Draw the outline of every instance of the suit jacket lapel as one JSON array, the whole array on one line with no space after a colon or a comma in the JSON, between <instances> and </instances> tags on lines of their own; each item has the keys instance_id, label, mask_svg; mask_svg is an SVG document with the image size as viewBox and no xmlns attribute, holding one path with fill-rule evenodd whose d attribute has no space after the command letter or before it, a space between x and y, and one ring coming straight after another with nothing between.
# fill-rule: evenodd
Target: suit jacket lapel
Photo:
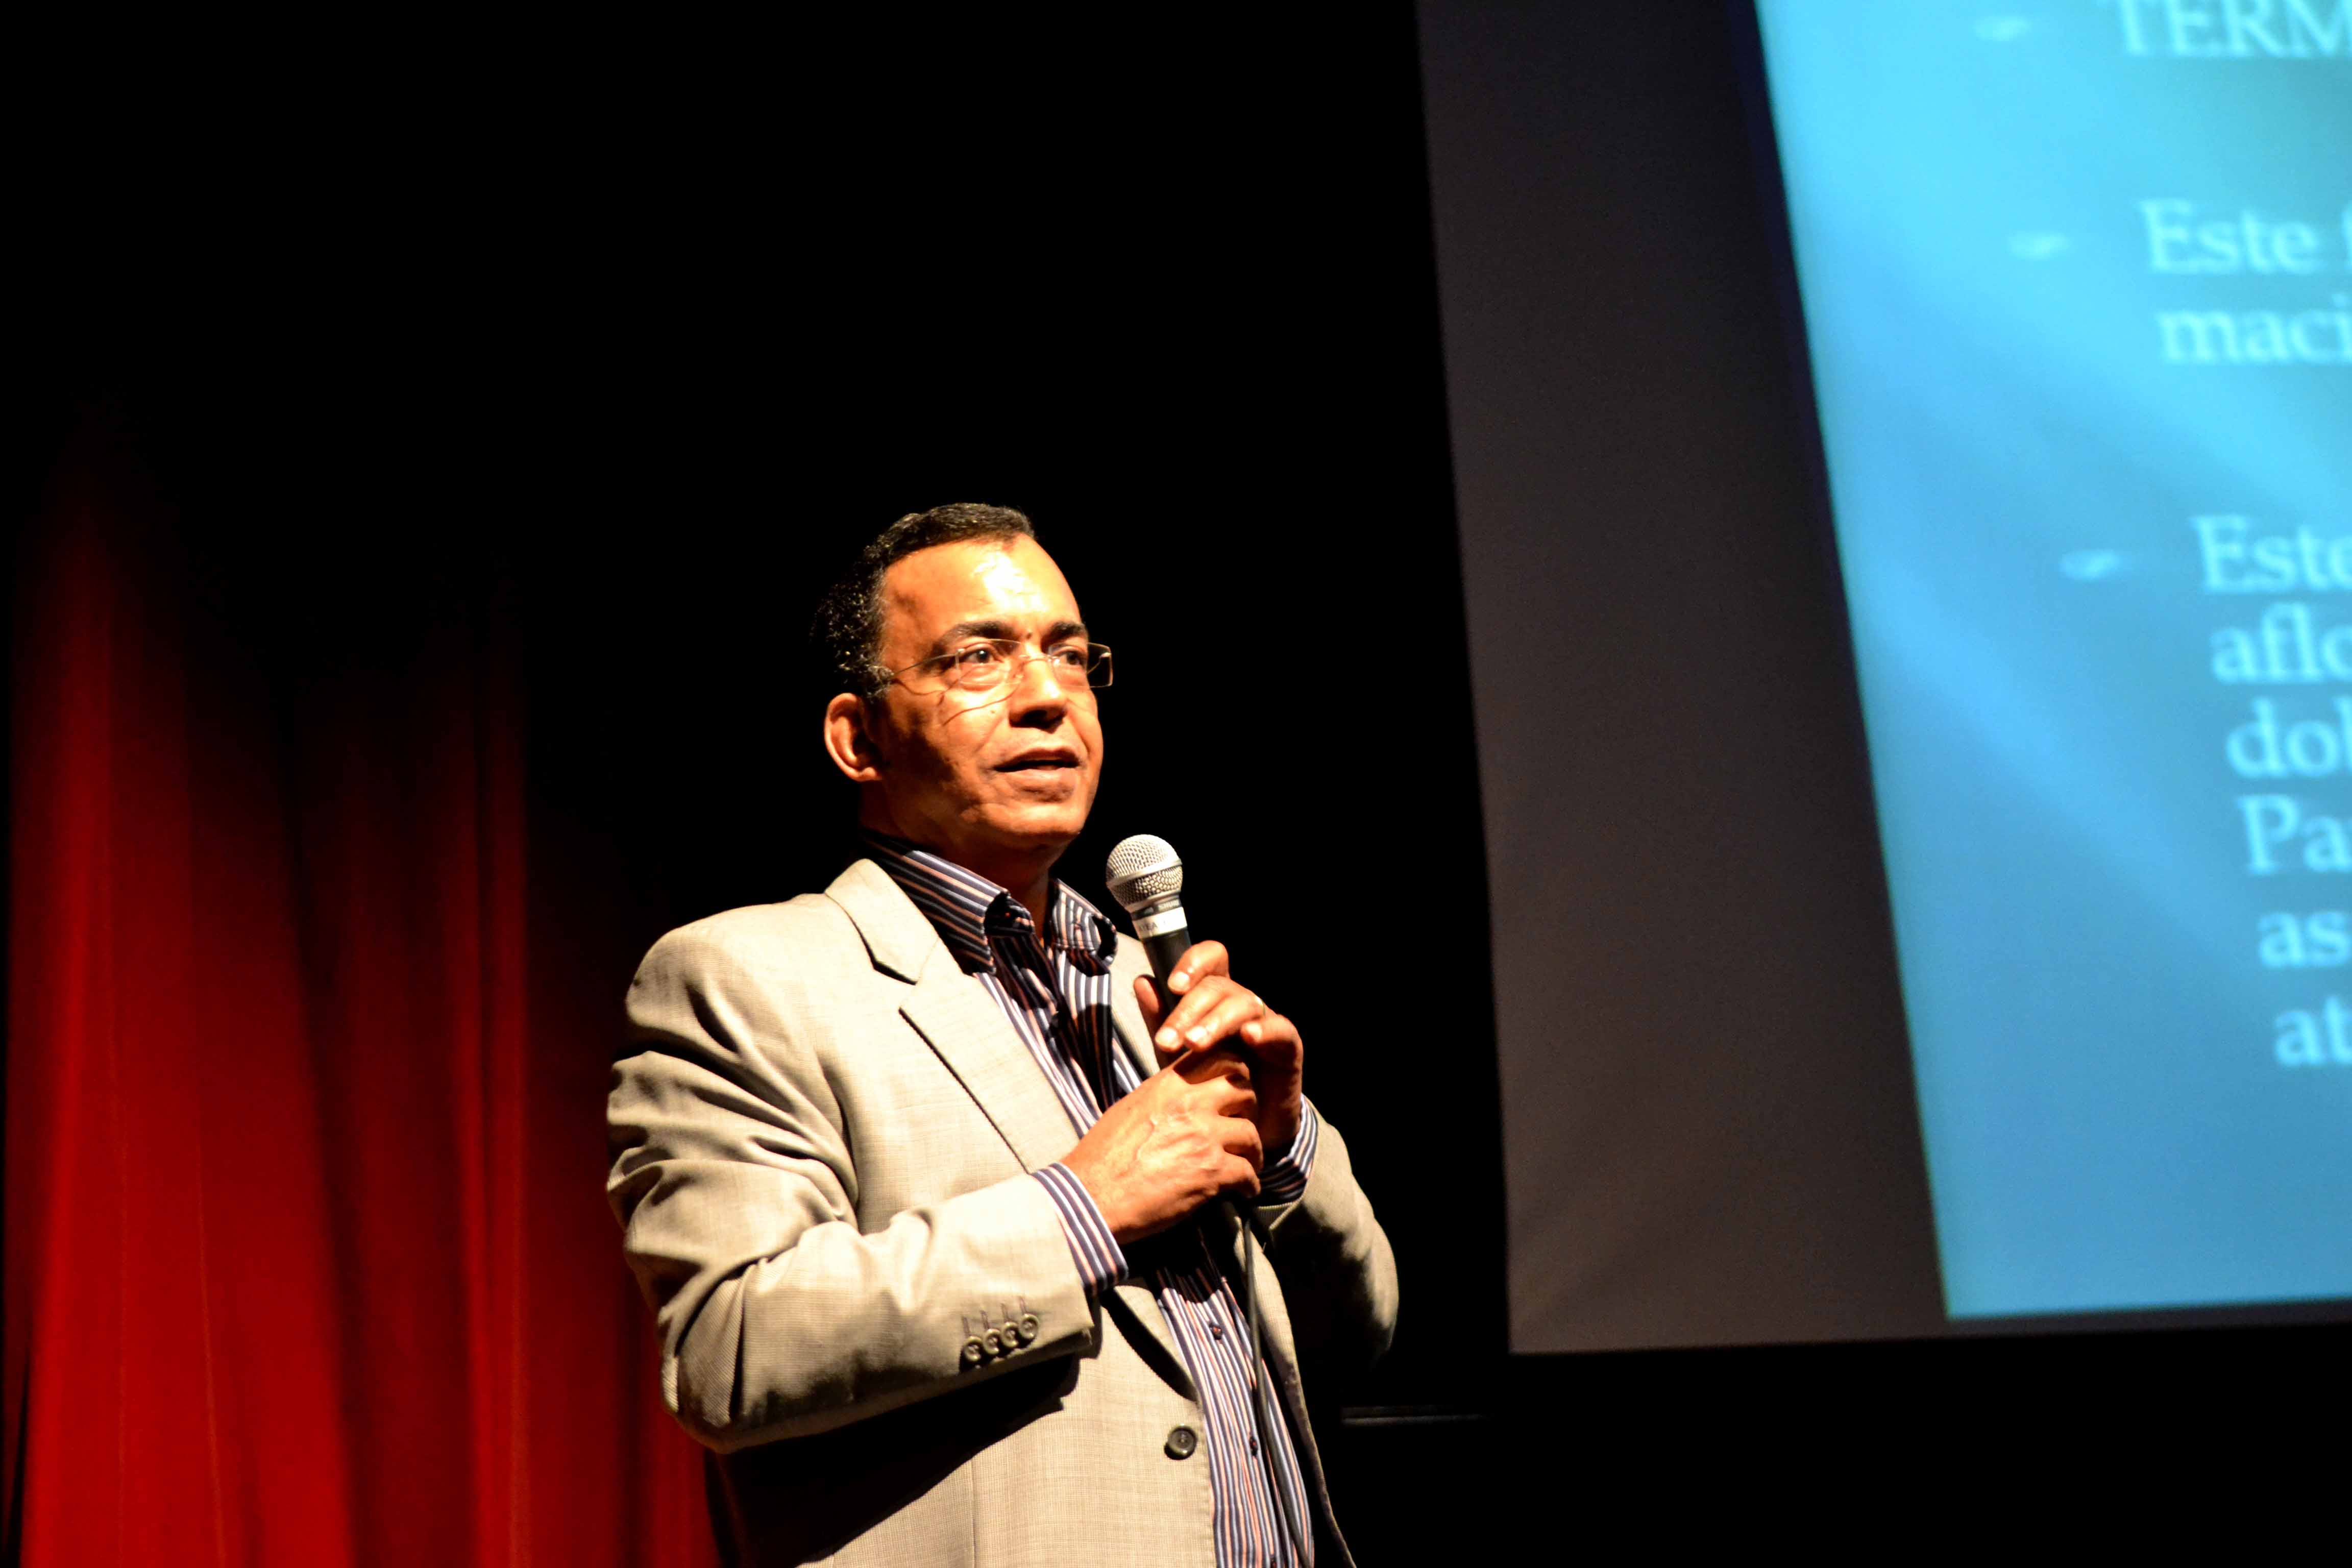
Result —
<instances>
[{"instance_id":1,"label":"suit jacket lapel","mask_svg":"<svg viewBox=\"0 0 2352 1568\"><path fill-rule=\"evenodd\" d=\"M1185 1366L1181 1352L1148 1280L1140 1279L1118 1287L1111 1304L1133 1342L1139 1332L1149 1337L1149 1345L1138 1342L1136 1348L1185 1397L1196 1400L1201 1397ZM1110 1008L1115 1038L1137 1069L1139 1080L1157 1072L1156 1055L1149 1047L1140 1013L1133 995L1134 978L1149 972L1140 946L1122 940L1117 945L1111 967Z\"/></svg>"},{"instance_id":2,"label":"suit jacket lapel","mask_svg":"<svg viewBox=\"0 0 2352 1568\"><path fill-rule=\"evenodd\" d=\"M1150 1047L1140 1011L1133 995L1136 978L1150 973L1141 945L1123 940L1118 943L1111 968L1111 1011L1115 1033L1141 1078L1148 1078L1159 1070L1156 1052Z\"/></svg>"},{"instance_id":3,"label":"suit jacket lapel","mask_svg":"<svg viewBox=\"0 0 2352 1568\"><path fill-rule=\"evenodd\" d=\"M861 858L842 874L826 891L859 929L877 968L913 984L899 1011L949 1068L999 1132L1024 1170L1033 1171L1065 1156L1077 1141L1070 1121L1040 1068L997 1004L975 978L963 973L930 922L879 866ZM1118 1286L1104 1305L1145 1361L1188 1398L1198 1398L1175 1340L1146 1281ZM1140 950L1123 945L1114 971L1113 1019L1122 1045L1149 1076L1152 1053L1138 1049L1142 1022L1131 994L1132 976L1141 963Z\"/></svg>"},{"instance_id":4,"label":"suit jacket lapel","mask_svg":"<svg viewBox=\"0 0 2352 1568\"><path fill-rule=\"evenodd\" d=\"M1024 1171L1058 1161L1076 1142L1076 1135L1040 1068L999 1006L976 978L964 973L926 916L875 862L859 859L826 889L857 927L877 968L914 985L900 1005L901 1015L929 1044L993 1125Z\"/></svg>"}]
</instances>

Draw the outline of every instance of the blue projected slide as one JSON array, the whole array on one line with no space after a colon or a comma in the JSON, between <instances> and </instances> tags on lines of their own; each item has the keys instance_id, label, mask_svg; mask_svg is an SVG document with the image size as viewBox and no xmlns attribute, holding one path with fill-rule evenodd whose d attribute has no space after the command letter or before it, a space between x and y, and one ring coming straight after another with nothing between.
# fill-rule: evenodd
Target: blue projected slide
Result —
<instances>
[{"instance_id":1,"label":"blue projected slide","mask_svg":"<svg viewBox=\"0 0 2352 1568\"><path fill-rule=\"evenodd\" d=\"M2352 1297L2352 0L2047 0L2010 5L1918 0L1760 0L1759 10L1877 792L1949 1310L1964 1318Z\"/></svg>"}]
</instances>

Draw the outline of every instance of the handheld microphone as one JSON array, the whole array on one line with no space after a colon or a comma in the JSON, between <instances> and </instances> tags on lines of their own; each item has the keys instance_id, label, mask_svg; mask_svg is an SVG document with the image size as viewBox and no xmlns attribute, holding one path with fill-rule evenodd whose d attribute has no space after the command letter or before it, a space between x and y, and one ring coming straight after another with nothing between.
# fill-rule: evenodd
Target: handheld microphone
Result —
<instances>
[{"instance_id":1,"label":"handheld microphone","mask_svg":"<svg viewBox=\"0 0 2352 1568\"><path fill-rule=\"evenodd\" d=\"M1166 982L1178 960L1191 944L1187 918L1180 900L1183 879L1182 863L1167 841L1147 834L1123 838L1111 851L1106 866L1106 881L1111 896L1129 916L1151 967L1164 1018L1174 1002Z\"/></svg>"},{"instance_id":2,"label":"handheld microphone","mask_svg":"<svg viewBox=\"0 0 2352 1568\"><path fill-rule=\"evenodd\" d=\"M1191 942L1188 921L1180 900L1184 878L1181 860L1167 841L1147 834L1121 839L1108 858L1105 875L1108 890L1130 919L1150 964L1163 1020L1171 1012L1175 1000L1167 984L1169 975ZM1241 1198L1222 1203L1242 1235L1244 1312L1255 1387L1255 1411L1271 1488L1275 1493L1299 1563L1310 1560L1307 1534L1286 1486L1271 1470L1276 1447L1271 1433L1282 1418L1273 1404L1272 1384L1264 1355L1264 1342L1256 1293L1256 1241L1268 1238L1254 1202Z\"/></svg>"}]
</instances>

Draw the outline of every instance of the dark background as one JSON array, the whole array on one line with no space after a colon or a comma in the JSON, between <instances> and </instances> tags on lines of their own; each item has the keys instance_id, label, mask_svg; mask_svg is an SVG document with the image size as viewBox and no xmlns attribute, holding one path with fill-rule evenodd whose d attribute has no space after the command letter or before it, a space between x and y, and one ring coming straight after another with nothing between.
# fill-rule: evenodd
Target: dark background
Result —
<instances>
[{"instance_id":1,"label":"dark background","mask_svg":"<svg viewBox=\"0 0 2352 1568\"><path fill-rule=\"evenodd\" d=\"M47 38L25 85L18 196L34 279L16 293L11 505L26 512L76 418L95 409L129 430L183 516L186 554L209 602L293 694L328 675L391 668L434 625L491 625L521 640L536 875L583 911L553 963L614 998L651 938L684 919L813 887L839 862L847 797L822 773L801 653L808 607L842 557L901 511L965 499L1029 510L1119 663L1097 825L1066 862L1091 897L1109 842L1150 830L1185 854L1197 926L1307 1030L1313 1094L1347 1138L1397 1248L1405 1307L1393 1358L1370 1381L1319 1380L1342 1516L1370 1563L1574 1510L1659 1536L1800 1524L1855 1494L1922 1496L1938 1473L2010 1498L2025 1471L2094 1461L2218 1410L2260 1442L2306 1432L2320 1414L2298 1391L2341 1353L2340 1330L2311 1328L1506 1358L1500 1145L1486 890L1414 23L1406 6L1318 15L1232 14L719 33L666 20L646 29ZM1553 434L1601 475L1672 472L1728 445L1779 452L1741 535L1814 609L1827 751L1802 759L1866 837L1867 798L1815 500L1801 361L1757 267L1786 265L1756 154L1738 7L1590 8L1574 157L1593 252L1571 306L1595 324L1639 319L1638 239L1706 209L1721 292L1752 318L1724 354L1660 356L1654 334L1596 332L1580 369L1611 412ZM1884 933L1822 986L1860 988L1893 1030ZM1697 808L1747 820L1754 802L1728 793Z\"/></svg>"}]
</instances>

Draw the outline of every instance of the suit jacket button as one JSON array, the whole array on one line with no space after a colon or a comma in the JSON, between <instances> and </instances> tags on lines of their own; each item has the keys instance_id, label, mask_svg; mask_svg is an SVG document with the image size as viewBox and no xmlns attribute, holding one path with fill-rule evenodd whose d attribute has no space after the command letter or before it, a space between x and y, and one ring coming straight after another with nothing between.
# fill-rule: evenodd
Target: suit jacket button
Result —
<instances>
[{"instance_id":1,"label":"suit jacket button","mask_svg":"<svg viewBox=\"0 0 2352 1568\"><path fill-rule=\"evenodd\" d=\"M1187 1458L1195 1452L1199 1445L1199 1436L1190 1426L1178 1426L1169 1433L1164 1445L1164 1450L1171 1458L1181 1460Z\"/></svg>"},{"instance_id":2,"label":"suit jacket button","mask_svg":"<svg viewBox=\"0 0 2352 1568\"><path fill-rule=\"evenodd\" d=\"M1023 1315L1017 1326L1017 1332L1020 1342L1024 1345L1033 1342L1037 1337L1040 1331L1039 1319L1033 1313Z\"/></svg>"},{"instance_id":3,"label":"suit jacket button","mask_svg":"<svg viewBox=\"0 0 2352 1568\"><path fill-rule=\"evenodd\" d=\"M962 1364L967 1367L977 1367L984 1358L984 1347L978 1338L968 1339L962 1347L961 1354Z\"/></svg>"}]
</instances>

